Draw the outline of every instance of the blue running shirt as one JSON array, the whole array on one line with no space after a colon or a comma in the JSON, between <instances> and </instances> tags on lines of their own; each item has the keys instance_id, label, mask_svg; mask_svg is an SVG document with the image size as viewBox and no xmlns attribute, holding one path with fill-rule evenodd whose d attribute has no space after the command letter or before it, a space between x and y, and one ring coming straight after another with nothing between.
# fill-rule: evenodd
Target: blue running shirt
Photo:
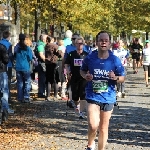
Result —
<instances>
[{"instance_id":1,"label":"blue running shirt","mask_svg":"<svg viewBox=\"0 0 150 150\"><path fill-rule=\"evenodd\" d=\"M81 70L85 71L89 71L93 76L93 80L88 82L85 90L86 92L86 98L88 101L90 100L102 103L115 103L116 101L116 93L115 89L116 81L109 79L109 72L113 71L114 72L116 76L123 76L125 75L124 71L124 67L123 67L121 62L119 58L116 56L110 53L109 52L109 57L106 59L102 59L98 58L98 51L94 51L85 58L81 67Z\"/></svg>"}]
</instances>

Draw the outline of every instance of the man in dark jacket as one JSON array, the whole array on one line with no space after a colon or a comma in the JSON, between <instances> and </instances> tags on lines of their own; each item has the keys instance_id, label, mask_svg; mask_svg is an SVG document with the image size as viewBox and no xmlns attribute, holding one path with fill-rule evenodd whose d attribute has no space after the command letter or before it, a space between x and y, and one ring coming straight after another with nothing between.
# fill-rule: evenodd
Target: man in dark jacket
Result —
<instances>
[{"instance_id":1,"label":"man in dark jacket","mask_svg":"<svg viewBox=\"0 0 150 150\"><path fill-rule=\"evenodd\" d=\"M0 85L0 95L2 107L1 106L2 118L0 118L2 121L6 121L8 117L8 112L13 113L14 111L9 108L8 99L9 94L8 81L7 69L7 65L9 61L9 49L11 45L9 41L10 35L11 34L7 31L4 31L3 34L3 38L0 42L0 82L1 80ZM9 35L6 37L4 36ZM3 39L4 41L2 41ZM5 37L5 40L4 39Z\"/></svg>"}]
</instances>

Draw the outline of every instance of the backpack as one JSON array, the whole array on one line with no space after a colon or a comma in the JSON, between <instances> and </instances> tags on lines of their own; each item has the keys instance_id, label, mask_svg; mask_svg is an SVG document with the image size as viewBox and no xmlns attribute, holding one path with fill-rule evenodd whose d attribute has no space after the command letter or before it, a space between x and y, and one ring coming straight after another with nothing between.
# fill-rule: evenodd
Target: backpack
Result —
<instances>
[{"instance_id":1,"label":"backpack","mask_svg":"<svg viewBox=\"0 0 150 150\"><path fill-rule=\"evenodd\" d=\"M4 45L0 43L0 69L4 69L6 64L7 64L9 60L7 47ZM5 50L5 54L3 53ZM4 59L4 57L5 57L5 58Z\"/></svg>"}]
</instances>

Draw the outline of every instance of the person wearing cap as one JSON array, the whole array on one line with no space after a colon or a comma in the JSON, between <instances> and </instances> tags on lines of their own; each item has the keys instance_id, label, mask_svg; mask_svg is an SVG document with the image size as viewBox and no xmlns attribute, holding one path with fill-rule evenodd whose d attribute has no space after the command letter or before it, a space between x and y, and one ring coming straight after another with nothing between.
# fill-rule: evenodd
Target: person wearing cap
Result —
<instances>
[{"instance_id":1,"label":"person wearing cap","mask_svg":"<svg viewBox=\"0 0 150 150\"><path fill-rule=\"evenodd\" d=\"M31 82L30 67L30 62L31 62L33 57L31 48L25 44L25 38L26 38L25 34L21 34L23 33L19 34L19 43L15 46L14 51L14 59L16 60L16 64L15 66L16 70L17 82L17 98L19 102L21 102L30 103L30 102L32 99L30 97Z\"/></svg>"},{"instance_id":2,"label":"person wearing cap","mask_svg":"<svg viewBox=\"0 0 150 150\"><path fill-rule=\"evenodd\" d=\"M142 52L142 59L140 59L144 62L142 62L145 75L146 88L147 87L149 86L148 79L148 71L150 68L150 41L148 40L146 40L145 43L145 47Z\"/></svg>"},{"instance_id":3,"label":"person wearing cap","mask_svg":"<svg viewBox=\"0 0 150 150\"><path fill-rule=\"evenodd\" d=\"M119 45L118 46L118 42L114 43L113 43L112 47L112 51L117 50Z\"/></svg>"}]
</instances>

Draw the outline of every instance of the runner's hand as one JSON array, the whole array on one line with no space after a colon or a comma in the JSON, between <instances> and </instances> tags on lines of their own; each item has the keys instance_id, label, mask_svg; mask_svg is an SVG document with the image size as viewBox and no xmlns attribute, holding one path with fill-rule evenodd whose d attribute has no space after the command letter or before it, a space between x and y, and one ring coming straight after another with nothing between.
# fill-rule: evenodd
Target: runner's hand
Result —
<instances>
[{"instance_id":1,"label":"runner's hand","mask_svg":"<svg viewBox=\"0 0 150 150\"><path fill-rule=\"evenodd\" d=\"M112 80L117 80L117 78L113 71L112 71L110 72L109 73L109 78Z\"/></svg>"},{"instance_id":2,"label":"runner's hand","mask_svg":"<svg viewBox=\"0 0 150 150\"><path fill-rule=\"evenodd\" d=\"M91 81L93 79L93 75L89 73L89 70L85 76L85 78L87 81Z\"/></svg>"}]
</instances>

